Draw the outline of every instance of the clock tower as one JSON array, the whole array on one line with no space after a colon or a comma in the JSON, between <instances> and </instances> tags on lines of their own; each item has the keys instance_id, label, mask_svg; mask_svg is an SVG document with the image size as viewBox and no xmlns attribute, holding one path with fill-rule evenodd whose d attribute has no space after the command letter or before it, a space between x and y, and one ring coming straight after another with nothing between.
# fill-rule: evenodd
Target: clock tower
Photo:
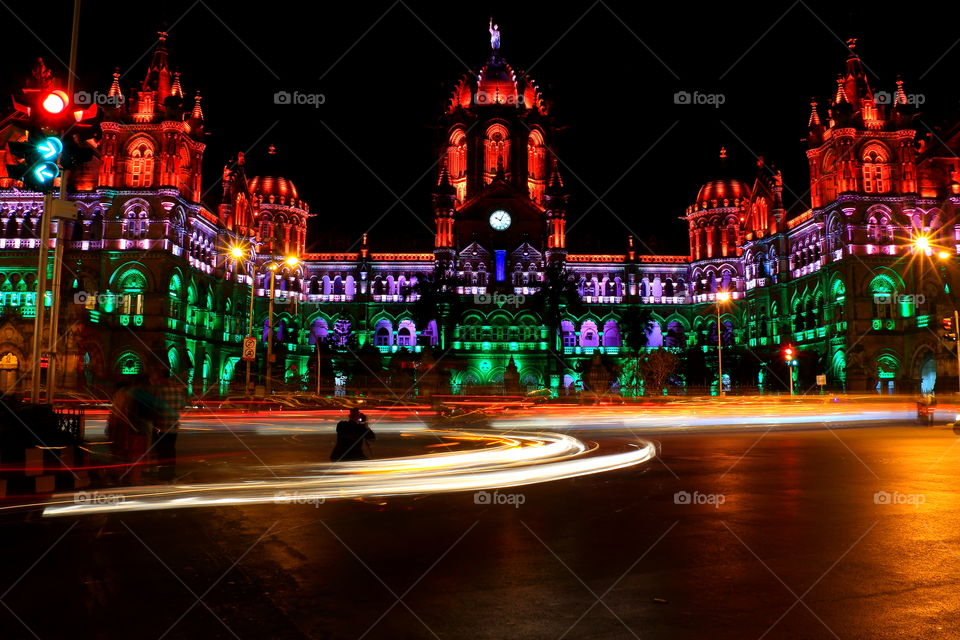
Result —
<instances>
[{"instance_id":1,"label":"clock tower","mask_svg":"<svg viewBox=\"0 0 960 640\"><path fill-rule=\"evenodd\" d=\"M497 29L487 61L479 70L467 72L455 85L441 121L440 172L433 200L436 228L435 250L439 259L456 260L461 270L468 261L471 270L482 269L492 276L490 284L507 281L515 267L511 255L542 256L564 249L563 221L566 200L553 153L555 131L549 105L531 76L513 68L500 54L500 33Z\"/></svg>"}]
</instances>

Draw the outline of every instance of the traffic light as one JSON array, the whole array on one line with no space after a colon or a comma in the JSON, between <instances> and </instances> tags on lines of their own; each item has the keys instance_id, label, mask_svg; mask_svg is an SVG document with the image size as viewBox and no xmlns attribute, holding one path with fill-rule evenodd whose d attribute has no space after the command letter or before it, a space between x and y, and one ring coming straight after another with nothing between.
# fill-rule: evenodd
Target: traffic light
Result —
<instances>
[{"instance_id":1,"label":"traffic light","mask_svg":"<svg viewBox=\"0 0 960 640\"><path fill-rule=\"evenodd\" d=\"M29 189L45 192L53 188L55 179L61 174L61 169L68 170L90 160L95 155L96 140L101 136L100 115L96 104L83 109L72 105L66 92L58 89L27 89L13 98L14 106L22 116L17 123L24 131L22 138L8 143L9 154L18 161L7 165L9 177L19 180Z\"/></svg>"},{"instance_id":2,"label":"traffic light","mask_svg":"<svg viewBox=\"0 0 960 640\"><path fill-rule=\"evenodd\" d=\"M791 345L787 345L783 350L783 357L788 366L796 365L796 354L794 349Z\"/></svg>"},{"instance_id":3,"label":"traffic light","mask_svg":"<svg viewBox=\"0 0 960 640\"><path fill-rule=\"evenodd\" d=\"M942 331L942 338L949 341L957 341L958 337L954 324L953 317L944 317L941 319Z\"/></svg>"},{"instance_id":4,"label":"traffic light","mask_svg":"<svg viewBox=\"0 0 960 640\"><path fill-rule=\"evenodd\" d=\"M27 130L24 140L8 142L8 148L11 155L20 161L7 165L8 176L23 182L24 186L32 190L43 192L52 189L54 181L60 174L60 168L57 163L59 157L63 149L63 144L58 137L45 135L35 130Z\"/></svg>"},{"instance_id":5,"label":"traffic light","mask_svg":"<svg viewBox=\"0 0 960 640\"><path fill-rule=\"evenodd\" d=\"M8 176L21 181L28 189L44 192L52 190L55 180L61 173L59 162L64 146L60 136L72 123L73 115L70 111L70 100L65 91L57 89L27 89L13 99L14 107L22 116L16 124L24 130L21 139L8 142L9 155L16 161L7 165Z\"/></svg>"}]
</instances>

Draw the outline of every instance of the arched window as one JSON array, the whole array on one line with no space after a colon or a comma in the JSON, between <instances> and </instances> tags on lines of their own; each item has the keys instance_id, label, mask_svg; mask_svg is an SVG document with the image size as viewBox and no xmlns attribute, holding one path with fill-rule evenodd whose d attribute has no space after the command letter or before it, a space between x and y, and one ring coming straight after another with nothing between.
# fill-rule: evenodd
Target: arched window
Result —
<instances>
[{"instance_id":1,"label":"arched window","mask_svg":"<svg viewBox=\"0 0 960 640\"><path fill-rule=\"evenodd\" d=\"M127 351L117 358L116 365L117 372L123 375L135 375L143 372L143 361L139 354L131 351Z\"/></svg>"},{"instance_id":2,"label":"arched window","mask_svg":"<svg viewBox=\"0 0 960 640\"><path fill-rule=\"evenodd\" d=\"M491 182L495 176L499 167L503 168L506 178L509 179L510 173L510 139L509 132L503 124L493 124L487 130L484 142L484 159L485 183Z\"/></svg>"},{"instance_id":3,"label":"arched window","mask_svg":"<svg viewBox=\"0 0 960 640\"><path fill-rule=\"evenodd\" d=\"M392 326L390 322L386 320L382 320L377 323L374 335L374 346L389 346L393 344L392 331Z\"/></svg>"},{"instance_id":4,"label":"arched window","mask_svg":"<svg viewBox=\"0 0 960 640\"><path fill-rule=\"evenodd\" d=\"M595 347L599 346L599 340L597 326L595 322L591 321L585 321L582 325L581 329L580 344L583 347Z\"/></svg>"},{"instance_id":5,"label":"arched window","mask_svg":"<svg viewBox=\"0 0 960 640\"><path fill-rule=\"evenodd\" d=\"M328 338L329 331L327 322L322 318L318 318L313 321L308 339L308 343L311 344L324 343Z\"/></svg>"},{"instance_id":6,"label":"arched window","mask_svg":"<svg viewBox=\"0 0 960 640\"><path fill-rule=\"evenodd\" d=\"M862 158L863 184L864 191L868 193L887 193L890 189L890 170L888 154L885 148L876 142L865 146Z\"/></svg>"},{"instance_id":7,"label":"arched window","mask_svg":"<svg viewBox=\"0 0 960 640\"><path fill-rule=\"evenodd\" d=\"M401 324L398 333L397 345L407 347L414 346L415 340L415 333L410 325L406 324Z\"/></svg>"},{"instance_id":8,"label":"arched window","mask_svg":"<svg viewBox=\"0 0 960 640\"><path fill-rule=\"evenodd\" d=\"M135 269L130 269L124 273L122 277L117 280L117 289L121 297L120 302L121 313L125 315L142 315L144 312L144 293L147 288L147 280L143 273Z\"/></svg>"},{"instance_id":9,"label":"arched window","mask_svg":"<svg viewBox=\"0 0 960 640\"><path fill-rule=\"evenodd\" d=\"M452 183L456 190L457 201L461 203L465 200L466 194L467 162L467 140L464 131L457 127L451 132L447 149L447 169Z\"/></svg>"},{"instance_id":10,"label":"arched window","mask_svg":"<svg viewBox=\"0 0 960 640\"><path fill-rule=\"evenodd\" d=\"M136 240L145 238L147 234L148 222L149 213L145 207L137 205L130 208L126 214L126 219L123 223L123 235L125 239Z\"/></svg>"},{"instance_id":11,"label":"arched window","mask_svg":"<svg viewBox=\"0 0 960 640\"><path fill-rule=\"evenodd\" d=\"M889 319L893 317L893 312L895 300L897 293L897 284L889 275L881 274L873 278L869 286L869 291L872 295L873 309L873 317L877 319Z\"/></svg>"},{"instance_id":12,"label":"arched window","mask_svg":"<svg viewBox=\"0 0 960 640\"><path fill-rule=\"evenodd\" d=\"M131 142L127 149L127 187L140 188L150 187L153 182L154 158L154 145L146 138L140 137Z\"/></svg>"},{"instance_id":13,"label":"arched window","mask_svg":"<svg viewBox=\"0 0 960 640\"><path fill-rule=\"evenodd\" d=\"M532 201L542 206L543 196L549 176L547 174L547 150L542 133L538 129L533 129L528 137L527 158L527 177L529 194Z\"/></svg>"},{"instance_id":14,"label":"arched window","mask_svg":"<svg viewBox=\"0 0 960 640\"><path fill-rule=\"evenodd\" d=\"M620 333L616 321L610 320L604 323L604 326L602 342L604 347L617 347L621 346L621 342Z\"/></svg>"},{"instance_id":15,"label":"arched window","mask_svg":"<svg viewBox=\"0 0 960 640\"><path fill-rule=\"evenodd\" d=\"M573 324L571 321L565 320L561 322L561 329L562 343L563 347L575 347L577 338L575 332Z\"/></svg>"}]
</instances>

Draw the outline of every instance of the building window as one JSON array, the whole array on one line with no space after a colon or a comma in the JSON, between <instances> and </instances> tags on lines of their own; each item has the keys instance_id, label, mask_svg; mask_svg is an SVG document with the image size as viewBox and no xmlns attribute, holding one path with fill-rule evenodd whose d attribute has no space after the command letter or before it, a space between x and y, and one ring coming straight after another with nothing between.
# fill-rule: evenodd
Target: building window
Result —
<instances>
[{"instance_id":1,"label":"building window","mask_svg":"<svg viewBox=\"0 0 960 640\"><path fill-rule=\"evenodd\" d=\"M134 142L128 150L127 165L127 186L135 188L151 187L153 180L154 158L154 148L146 141L141 139Z\"/></svg>"},{"instance_id":2,"label":"building window","mask_svg":"<svg viewBox=\"0 0 960 640\"><path fill-rule=\"evenodd\" d=\"M890 189L890 171L886 154L884 150L878 145L871 145L865 152L863 156L863 175L864 191L867 193L887 193Z\"/></svg>"}]
</instances>

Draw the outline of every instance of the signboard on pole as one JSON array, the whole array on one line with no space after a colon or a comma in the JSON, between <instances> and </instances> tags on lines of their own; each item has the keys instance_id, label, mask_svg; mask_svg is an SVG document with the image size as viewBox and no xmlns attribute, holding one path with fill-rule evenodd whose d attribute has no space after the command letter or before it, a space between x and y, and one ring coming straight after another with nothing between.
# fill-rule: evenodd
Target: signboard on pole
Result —
<instances>
[{"instance_id":1,"label":"signboard on pole","mask_svg":"<svg viewBox=\"0 0 960 640\"><path fill-rule=\"evenodd\" d=\"M242 352L242 360L247 361L254 361L256 358L256 349L257 341L255 337L249 336L251 337L245 337L243 341Z\"/></svg>"},{"instance_id":2,"label":"signboard on pole","mask_svg":"<svg viewBox=\"0 0 960 640\"><path fill-rule=\"evenodd\" d=\"M826 380L826 375L817 375L816 378L816 384L820 386L825 386L827 381Z\"/></svg>"}]
</instances>

